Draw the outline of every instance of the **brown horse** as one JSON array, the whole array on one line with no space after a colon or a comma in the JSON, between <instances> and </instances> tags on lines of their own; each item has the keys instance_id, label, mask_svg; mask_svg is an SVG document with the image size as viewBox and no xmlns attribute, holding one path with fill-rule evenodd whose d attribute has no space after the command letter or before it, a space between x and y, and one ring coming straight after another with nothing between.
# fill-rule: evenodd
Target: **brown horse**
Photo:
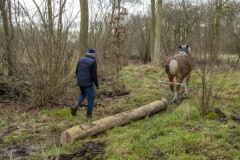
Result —
<instances>
[{"instance_id":1,"label":"brown horse","mask_svg":"<svg viewBox=\"0 0 240 160\"><path fill-rule=\"evenodd\" d=\"M176 104L178 96L180 96L179 97L187 95L188 93L188 84L190 77L190 76L192 69L192 63L193 59L191 54L190 53L190 49L188 45L180 45L179 47L180 49L179 54L177 54L168 58L166 62L165 69L166 73L168 74L170 85L171 90L173 93L173 100ZM184 78L186 78L185 91L182 96L180 92L180 86L182 86L178 84L176 87L176 91L174 85L174 76L178 77L177 78L177 83L181 83L180 84L183 82Z\"/></svg>"}]
</instances>

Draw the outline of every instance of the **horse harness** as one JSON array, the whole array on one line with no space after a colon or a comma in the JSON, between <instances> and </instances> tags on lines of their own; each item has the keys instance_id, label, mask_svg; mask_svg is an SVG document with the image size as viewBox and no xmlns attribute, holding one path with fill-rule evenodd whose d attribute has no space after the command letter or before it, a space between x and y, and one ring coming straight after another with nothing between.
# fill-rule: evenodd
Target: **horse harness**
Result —
<instances>
[{"instance_id":1,"label":"horse harness","mask_svg":"<svg viewBox=\"0 0 240 160\"><path fill-rule=\"evenodd\" d=\"M173 59L178 60L179 58L180 62L179 60L180 67L186 69L190 71L185 79L182 83L173 83L174 75L172 75L171 80L171 82L165 82L160 80L161 78L166 72L163 72L163 73L160 77L158 81L158 82L162 83L171 84L179 85L183 85L187 79L190 75L192 70L193 62L191 56L186 53L186 52L182 50L183 51L181 51L172 58ZM182 63L180 55L181 56L185 56L188 60L190 63L190 67L183 66ZM166 65L165 66L165 67L169 67L169 64L168 64Z\"/></svg>"},{"instance_id":2,"label":"horse harness","mask_svg":"<svg viewBox=\"0 0 240 160\"><path fill-rule=\"evenodd\" d=\"M191 69L192 67L192 61L189 55L183 51L179 52L181 53L175 55L172 59L176 59L175 60L179 59L180 61L179 60L181 68L188 69ZM182 63L180 56L185 56L189 61L191 65L191 67L190 68L188 67L183 66ZM165 67L169 66L169 64L167 65L165 65Z\"/></svg>"}]
</instances>

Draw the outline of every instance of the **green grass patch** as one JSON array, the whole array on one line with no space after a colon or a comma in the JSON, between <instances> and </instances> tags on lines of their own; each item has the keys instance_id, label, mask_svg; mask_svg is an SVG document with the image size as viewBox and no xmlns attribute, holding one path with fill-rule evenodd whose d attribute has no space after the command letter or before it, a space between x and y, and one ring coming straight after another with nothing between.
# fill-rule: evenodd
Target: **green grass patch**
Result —
<instances>
[{"instance_id":1,"label":"green grass patch","mask_svg":"<svg viewBox=\"0 0 240 160\"><path fill-rule=\"evenodd\" d=\"M28 138L30 136L26 133L22 134L18 134L14 132L15 133L12 133L6 137L4 139L4 143L15 143L13 144L19 143Z\"/></svg>"},{"instance_id":2,"label":"green grass patch","mask_svg":"<svg viewBox=\"0 0 240 160\"><path fill-rule=\"evenodd\" d=\"M53 146L55 147L51 147L51 149L38 153L33 156L35 159L52 159L56 158L59 154L67 154L69 153L69 149L66 147L61 147Z\"/></svg>"},{"instance_id":3,"label":"green grass patch","mask_svg":"<svg viewBox=\"0 0 240 160\"><path fill-rule=\"evenodd\" d=\"M69 108L68 110L64 109L60 110L44 110L40 111L40 115L43 116L41 115L46 115L52 117L67 117L71 115Z\"/></svg>"}]
</instances>

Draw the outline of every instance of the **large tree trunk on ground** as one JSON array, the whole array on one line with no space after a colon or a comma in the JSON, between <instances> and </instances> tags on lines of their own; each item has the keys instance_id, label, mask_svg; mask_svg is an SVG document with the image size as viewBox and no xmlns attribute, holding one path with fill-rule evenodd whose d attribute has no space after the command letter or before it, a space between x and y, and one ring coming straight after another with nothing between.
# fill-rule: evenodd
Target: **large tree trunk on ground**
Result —
<instances>
[{"instance_id":1,"label":"large tree trunk on ground","mask_svg":"<svg viewBox=\"0 0 240 160\"><path fill-rule=\"evenodd\" d=\"M126 111L113 116L107 117L97 121L85 123L85 124L75 126L63 132L61 136L61 143L64 144L64 143L71 144L73 143L73 140L82 139L86 138L87 137L92 136L105 131L116 126L120 126L131 122L131 121L146 117L146 116L151 115L160 111L165 110L168 105L168 104L167 100L163 98L162 100L158 100L149 104L136 109L130 111Z\"/></svg>"}]
</instances>

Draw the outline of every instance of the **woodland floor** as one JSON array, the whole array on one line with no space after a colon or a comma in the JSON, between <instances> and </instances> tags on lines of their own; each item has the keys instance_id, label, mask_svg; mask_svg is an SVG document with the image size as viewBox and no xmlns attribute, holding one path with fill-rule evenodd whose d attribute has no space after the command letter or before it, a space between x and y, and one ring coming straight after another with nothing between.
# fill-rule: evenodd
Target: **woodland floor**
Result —
<instances>
[{"instance_id":1,"label":"woodland floor","mask_svg":"<svg viewBox=\"0 0 240 160\"><path fill-rule=\"evenodd\" d=\"M194 93L201 88L201 80L195 72L193 73L190 84L190 94L176 104L172 102L170 90L167 85L157 83L157 80L163 71L162 67L147 67L131 66L125 67L121 73L121 78L122 90L117 94L112 94L109 87L103 87L96 91L96 99L93 113L98 119L136 108L147 104L155 100L163 97L168 99L169 103L167 110L152 116L120 127L116 127L110 130L92 137L77 141L71 146L62 146L60 143L60 136L63 131L73 126L90 121L86 117L86 107L79 108L76 118L70 115L70 108L78 97L79 91L75 84L74 75L70 78L67 92L58 103L51 107L36 108L31 106L31 99L21 91L28 88L27 84L20 85L20 87L15 88L6 83L0 83L0 159L90 159L236 159L240 159L240 80L240 65L223 65L217 74L216 83L216 89L222 87L222 91L218 94L217 101L214 107L218 108L227 115L227 119L220 119L215 117L201 118L199 116L195 100L200 98ZM221 83L220 79L223 79L227 72L231 72L227 78L226 83ZM103 80L100 84L106 83ZM84 101L85 106L88 101Z\"/></svg>"}]
</instances>

